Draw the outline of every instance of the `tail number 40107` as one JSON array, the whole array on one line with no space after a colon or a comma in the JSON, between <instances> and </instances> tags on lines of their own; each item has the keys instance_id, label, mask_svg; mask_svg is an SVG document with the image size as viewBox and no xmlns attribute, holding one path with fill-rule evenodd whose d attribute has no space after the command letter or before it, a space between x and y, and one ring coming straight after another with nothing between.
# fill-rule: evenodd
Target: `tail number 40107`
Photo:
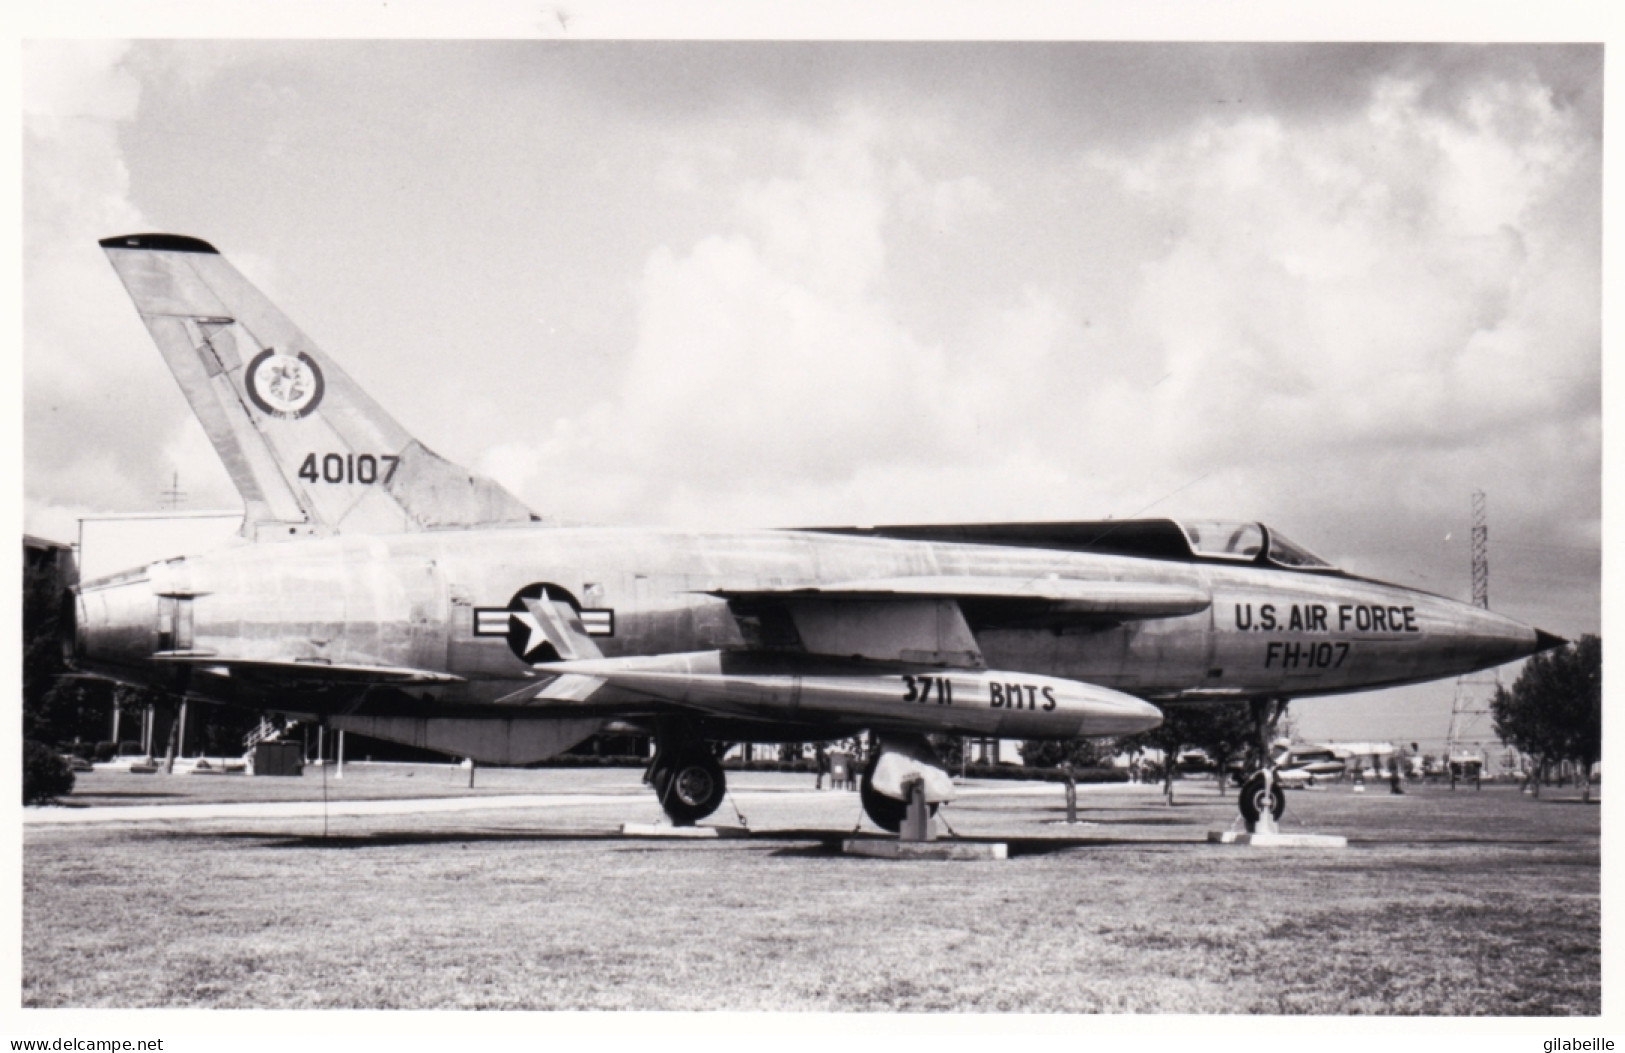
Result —
<instances>
[{"instance_id":1,"label":"tail number 40107","mask_svg":"<svg viewBox=\"0 0 1625 1053\"><path fill-rule=\"evenodd\" d=\"M375 485L389 483L396 471L400 458L394 455L352 454L327 453L320 456L313 452L307 455L297 473L298 477L312 483Z\"/></svg>"}]
</instances>

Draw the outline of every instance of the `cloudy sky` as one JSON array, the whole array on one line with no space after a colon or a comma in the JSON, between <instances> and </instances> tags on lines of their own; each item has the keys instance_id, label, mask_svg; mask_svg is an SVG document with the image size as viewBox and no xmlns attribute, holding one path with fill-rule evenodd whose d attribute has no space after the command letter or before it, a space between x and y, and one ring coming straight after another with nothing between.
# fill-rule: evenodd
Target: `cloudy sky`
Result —
<instances>
[{"instance_id":1,"label":"cloudy sky","mask_svg":"<svg viewBox=\"0 0 1625 1053\"><path fill-rule=\"evenodd\" d=\"M1477 46L554 42L26 42L24 48L24 529L69 540L82 512L156 509L175 472L192 508L232 507L236 495L95 242L111 235L158 229L214 243L429 447L501 480L539 511L573 521L702 527L1178 516L1260 518L1350 570L1467 599L1471 491L1488 492L1493 607L1566 637L1599 630L1601 524L1601 47ZM1454 685L1387 693L1351 716L1347 701L1295 704L1301 733L1442 740Z\"/></svg>"}]
</instances>

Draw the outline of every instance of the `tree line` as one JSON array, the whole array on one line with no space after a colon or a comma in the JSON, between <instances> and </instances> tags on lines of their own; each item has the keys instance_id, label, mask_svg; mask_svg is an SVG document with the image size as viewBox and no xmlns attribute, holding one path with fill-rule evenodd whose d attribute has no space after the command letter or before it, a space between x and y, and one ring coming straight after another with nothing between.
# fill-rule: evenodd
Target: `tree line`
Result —
<instances>
[{"instance_id":1,"label":"tree line","mask_svg":"<svg viewBox=\"0 0 1625 1053\"><path fill-rule=\"evenodd\" d=\"M1602 731L1602 646L1599 636L1584 635L1577 642L1530 657L1511 689L1498 686L1490 707L1495 731L1500 740L1529 758L1528 784L1536 794L1546 775L1565 761L1574 765L1580 775L1586 802L1591 799L1591 768L1601 757Z\"/></svg>"},{"instance_id":2,"label":"tree line","mask_svg":"<svg viewBox=\"0 0 1625 1053\"><path fill-rule=\"evenodd\" d=\"M1495 731L1500 740L1528 758L1527 783L1537 795L1540 783L1562 763L1572 764L1579 773L1587 802L1591 799L1591 770L1601 757L1602 729L1601 638L1588 634L1575 643L1530 657L1510 689L1498 686L1491 705ZM1164 723L1150 732L1118 740L1081 740L1075 743L1027 742L1022 755L1029 765L1082 767L1104 763L1121 754L1154 749L1164 757L1158 771L1170 801L1177 758L1187 750L1201 750L1222 776L1238 760L1255 767L1259 762L1248 702L1177 703L1163 707Z\"/></svg>"}]
</instances>

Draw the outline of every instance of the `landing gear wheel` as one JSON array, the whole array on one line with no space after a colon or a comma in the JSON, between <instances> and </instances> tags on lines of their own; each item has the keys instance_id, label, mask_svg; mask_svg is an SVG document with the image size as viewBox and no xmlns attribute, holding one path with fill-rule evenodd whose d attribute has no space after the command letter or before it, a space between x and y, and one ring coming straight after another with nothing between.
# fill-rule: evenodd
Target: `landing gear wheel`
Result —
<instances>
[{"instance_id":1,"label":"landing gear wheel","mask_svg":"<svg viewBox=\"0 0 1625 1053\"><path fill-rule=\"evenodd\" d=\"M1256 771L1244 781L1239 796L1239 808L1248 828L1252 830L1266 809L1275 820L1279 820L1285 809L1285 795L1279 782L1270 779L1267 794L1265 773Z\"/></svg>"},{"instance_id":2,"label":"landing gear wheel","mask_svg":"<svg viewBox=\"0 0 1625 1053\"><path fill-rule=\"evenodd\" d=\"M907 802L886 796L873 787L872 777L881 755L878 749L871 757L865 767L860 783L860 798L864 811L875 825L891 833L898 833L907 813ZM936 814L938 805L932 802L928 807L932 817Z\"/></svg>"},{"instance_id":3,"label":"landing gear wheel","mask_svg":"<svg viewBox=\"0 0 1625 1053\"><path fill-rule=\"evenodd\" d=\"M685 826L711 815L721 804L726 791L726 779L720 764L710 751L701 745L680 750L672 759L658 762L651 776L651 781L664 810L676 825Z\"/></svg>"}]
</instances>

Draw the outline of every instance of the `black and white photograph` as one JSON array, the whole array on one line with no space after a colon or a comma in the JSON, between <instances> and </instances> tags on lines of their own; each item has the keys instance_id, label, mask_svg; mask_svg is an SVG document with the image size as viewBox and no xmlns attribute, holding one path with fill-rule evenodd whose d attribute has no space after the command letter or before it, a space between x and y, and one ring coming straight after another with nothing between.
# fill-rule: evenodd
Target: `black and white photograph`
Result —
<instances>
[{"instance_id":1,"label":"black and white photograph","mask_svg":"<svg viewBox=\"0 0 1625 1053\"><path fill-rule=\"evenodd\" d=\"M29 34L21 42L21 779L17 1037L88 1037L146 1040L242 1029L240 1010L463 1010L455 1021L544 1031L577 1010L613 1026L659 1013L832 1030L997 1019L1066 1030L1221 1017L1342 1032L1353 1018L1460 1029L1524 1050L1549 1037L1602 1034L1603 42L1596 35L1473 36L1482 43L1147 34L946 30L917 9L905 33L877 22L837 33L628 29L598 6L512 10L508 22L456 25L447 8L424 32L399 32L381 12L345 30ZM372 1012L300 1019L410 1034L422 1016Z\"/></svg>"}]
</instances>

